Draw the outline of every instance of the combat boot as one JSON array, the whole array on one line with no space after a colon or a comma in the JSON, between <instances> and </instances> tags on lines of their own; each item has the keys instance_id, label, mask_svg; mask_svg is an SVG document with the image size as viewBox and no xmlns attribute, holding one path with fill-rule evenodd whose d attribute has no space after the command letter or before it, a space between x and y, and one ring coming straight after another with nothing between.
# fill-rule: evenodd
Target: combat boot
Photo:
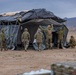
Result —
<instances>
[{"instance_id":1,"label":"combat boot","mask_svg":"<svg viewBox=\"0 0 76 75\"><path fill-rule=\"evenodd\" d=\"M27 51L27 49L25 48L26 53Z\"/></svg>"},{"instance_id":2,"label":"combat boot","mask_svg":"<svg viewBox=\"0 0 76 75\"><path fill-rule=\"evenodd\" d=\"M63 44L61 44L62 49L65 49L65 46L64 48Z\"/></svg>"},{"instance_id":3,"label":"combat boot","mask_svg":"<svg viewBox=\"0 0 76 75\"><path fill-rule=\"evenodd\" d=\"M41 50L39 47L38 51L40 52Z\"/></svg>"},{"instance_id":4,"label":"combat boot","mask_svg":"<svg viewBox=\"0 0 76 75\"><path fill-rule=\"evenodd\" d=\"M52 49L52 43L50 43L50 49Z\"/></svg>"}]
</instances>

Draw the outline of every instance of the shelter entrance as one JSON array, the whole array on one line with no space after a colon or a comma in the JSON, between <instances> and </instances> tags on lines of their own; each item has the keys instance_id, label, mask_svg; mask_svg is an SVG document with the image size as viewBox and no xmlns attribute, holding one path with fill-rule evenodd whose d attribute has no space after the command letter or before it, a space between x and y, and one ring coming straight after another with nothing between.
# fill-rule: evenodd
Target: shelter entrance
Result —
<instances>
[{"instance_id":1,"label":"shelter entrance","mask_svg":"<svg viewBox=\"0 0 76 75\"><path fill-rule=\"evenodd\" d=\"M57 47L58 41L57 43L58 39L58 34L56 32L52 32L52 39L53 47Z\"/></svg>"},{"instance_id":2,"label":"shelter entrance","mask_svg":"<svg viewBox=\"0 0 76 75\"><path fill-rule=\"evenodd\" d=\"M53 46L55 49L58 45L58 34L55 32L53 32L52 35L53 36L52 39ZM59 47L62 48L61 43L60 41Z\"/></svg>"},{"instance_id":3,"label":"shelter entrance","mask_svg":"<svg viewBox=\"0 0 76 75\"><path fill-rule=\"evenodd\" d=\"M39 26L40 25L38 25L34 23L29 23L31 24L22 25L22 29L21 34L22 36L22 32L23 33L25 28L27 28L30 34L30 45L28 46L34 46L32 44L34 39L34 35L36 32ZM58 34L56 32L52 32L52 36L53 38L52 39L53 47L57 47L57 42L58 44L57 40L58 42Z\"/></svg>"},{"instance_id":4,"label":"shelter entrance","mask_svg":"<svg viewBox=\"0 0 76 75\"><path fill-rule=\"evenodd\" d=\"M21 35L23 33L25 28L27 28L29 33L30 33L30 45L31 47L34 39L34 35L36 32L39 26L39 25L32 23L34 24L27 24L22 26L22 31Z\"/></svg>"}]
</instances>

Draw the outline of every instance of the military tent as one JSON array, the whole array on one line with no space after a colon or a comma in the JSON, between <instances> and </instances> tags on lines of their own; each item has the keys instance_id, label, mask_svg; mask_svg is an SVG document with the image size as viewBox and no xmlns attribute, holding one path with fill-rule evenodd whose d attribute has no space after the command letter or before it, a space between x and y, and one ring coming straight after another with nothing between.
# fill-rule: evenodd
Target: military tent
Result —
<instances>
[{"instance_id":1,"label":"military tent","mask_svg":"<svg viewBox=\"0 0 76 75\"><path fill-rule=\"evenodd\" d=\"M31 39L30 40L30 44L32 44L34 39L34 35L36 32L40 24L43 28L46 28L48 24L53 24L54 25L53 36L54 37L53 40L54 45L57 44L57 37L55 36L57 36L56 32L58 29L59 28L63 26L65 27L65 30L66 28L64 35L65 33L64 41L64 45L66 43L66 39L68 31L67 27L63 24L63 23L66 21L58 17L51 12L46 10L47 9L33 9L26 12L24 11L17 13L13 14L15 15L5 16L1 15L0 18L0 31L2 27L3 29L4 27L5 32L6 42L8 48L13 48L18 45L21 45L21 36L24 30L24 28L28 28L29 34L30 32Z\"/></svg>"}]
</instances>

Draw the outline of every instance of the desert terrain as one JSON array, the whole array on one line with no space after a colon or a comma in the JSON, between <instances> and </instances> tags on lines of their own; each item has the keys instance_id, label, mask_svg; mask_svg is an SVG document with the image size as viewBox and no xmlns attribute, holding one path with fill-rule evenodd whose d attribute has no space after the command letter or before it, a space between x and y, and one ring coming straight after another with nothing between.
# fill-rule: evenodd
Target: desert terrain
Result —
<instances>
[{"instance_id":1,"label":"desert terrain","mask_svg":"<svg viewBox=\"0 0 76 75\"><path fill-rule=\"evenodd\" d=\"M45 50L40 52L29 49L26 53L24 50L18 51L20 50L10 51L12 50L4 51L0 51L0 75L15 75L26 72L29 72L33 70L46 69L50 70L51 69L50 65L57 62L63 62L72 61L76 61L76 47L75 49L71 49L70 48L66 49L59 49ZM70 35L74 35L76 38L75 32L69 32L67 40L68 38L69 40Z\"/></svg>"}]
</instances>

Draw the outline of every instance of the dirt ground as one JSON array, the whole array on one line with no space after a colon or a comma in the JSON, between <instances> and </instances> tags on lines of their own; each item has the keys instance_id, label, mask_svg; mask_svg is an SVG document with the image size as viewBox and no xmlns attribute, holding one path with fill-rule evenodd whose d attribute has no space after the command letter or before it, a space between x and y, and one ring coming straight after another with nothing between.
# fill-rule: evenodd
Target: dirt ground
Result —
<instances>
[{"instance_id":1,"label":"dirt ground","mask_svg":"<svg viewBox=\"0 0 76 75\"><path fill-rule=\"evenodd\" d=\"M50 69L51 67L49 66L53 63L60 62L75 61L76 61L76 48L74 49L62 49L56 50L58 49L49 50L45 50L40 52L32 50L28 50L26 53L24 50L18 51L9 51L11 50L6 51L2 51L2 53L0 50L0 75L15 75L26 72L29 72L33 70L46 69Z\"/></svg>"}]
</instances>

